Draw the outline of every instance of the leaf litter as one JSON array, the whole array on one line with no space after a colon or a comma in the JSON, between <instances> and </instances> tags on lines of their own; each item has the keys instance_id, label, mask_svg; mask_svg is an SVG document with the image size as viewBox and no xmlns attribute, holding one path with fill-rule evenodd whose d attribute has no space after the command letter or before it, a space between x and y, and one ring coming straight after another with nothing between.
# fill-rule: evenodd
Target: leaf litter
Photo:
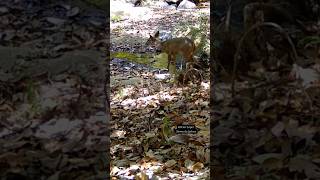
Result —
<instances>
[{"instance_id":1,"label":"leaf litter","mask_svg":"<svg viewBox=\"0 0 320 180\"><path fill-rule=\"evenodd\" d=\"M150 169L148 177L165 176L165 174L171 172L173 177L187 177L182 173L197 172L208 175L208 169L204 165L209 163L209 135L209 122L208 89L204 86L198 86L178 87L171 83L168 83L168 79L155 78L159 70L149 70L150 68L141 65L131 66L129 62L118 61L115 59L111 63L111 81L115 81L111 85L111 114L112 118L111 125L112 132L111 133L111 147L118 147L111 151L112 161L113 166L112 175L114 176L130 178L139 172L144 173ZM197 124L197 128L201 129L199 134L173 135L175 126L181 124ZM197 153L199 149L203 149L202 153L198 152L198 158L194 158L194 167L189 169L182 163L189 158L189 154ZM129 173L132 165L136 167L133 174ZM143 168L142 163L148 166ZM168 119L167 124L165 123L165 119ZM118 148L121 144L122 148ZM179 159L180 163L176 163Z\"/></svg>"},{"instance_id":2,"label":"leaf litter","mask_svg":"<svg viewBox=\"0 0 320 180\"><path fill-rule=\"evenodd\" d=\"M104 66L103 62L106 56L102 53L107 42L105 35L105 13L99 10L90 10L60 1L53 2L28 0L12 1L5 0L0 2L0 28L4 30L0 34L0 57L0 72L1 76L0 83L0 159L1 169L0 176L4 179L103 179L107 177L105 168L106 160L107 129L104 105L105 97L103 83Z\"/></svg>"},{"instance_id":3,"label":"leaf litter","mask_svg":"<svg viewBox=\"0 0 320 180\"><path fill-rule=\"evenodd\" d=\"M292 64L289 72L285 74L280 74L282 70L276 71L265 70L263 78L255 68L249 69L254 71L251 75L257 79L243 76L241 80L234 81L236 89L234 95L229 81L218 82L212 87L214 92L213 103L213 115L215 119L213 122L213 139L212 150L215 155L211 162L214 162L214 169L218 170L216 176L222 179L320 179L320 167L318 161L320 123L319 104L319 72L317 69L319 62L317 58L313 58L314 63L310 65L302 67L296 64ZM300 53L304 53L304 49L297 49Z\"/></svg>"}]
</instances>

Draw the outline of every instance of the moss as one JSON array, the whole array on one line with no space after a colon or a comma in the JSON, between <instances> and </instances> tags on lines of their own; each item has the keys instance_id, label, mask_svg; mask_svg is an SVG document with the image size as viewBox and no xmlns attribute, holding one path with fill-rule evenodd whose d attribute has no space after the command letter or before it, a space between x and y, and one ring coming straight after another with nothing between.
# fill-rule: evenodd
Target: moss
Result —
<instances>
[{"instance_id":1,"label":"moss","mask_svg":"<svg viewBox=\"0 0 320 180\"><path fill-rule=\"evenodd\" d=\"M111 58L127 59L128 60L135 63L143 64L156 68L162 69L166 69L168 64L168 56L166 53L162 53L157 55L151 54L142 54L123 52L111 52Z\"/></svg>"},{"instance_id":2,"label":"moss","mask_svg":"<svg viewBox=\"0 0 320 180\"><path fill-rule=\"evenodd\" d=\"M129 52L111 52L111 58L127 59L128 60L135 63L143 64L148 65L152 65L152 56L151 56L147 54L127 53Z\"/></svg>"},{"instance_id":3,"label":"moss","mask_svg":"<svg viewBox=\"0 0 320 180\"><path fill-rule=\"evenodd\" d=\"M154 61L153 65L152 66L156 68L161 68L159 69L167 68L168 60L168 55L166 53L162 53L160 54L155 56L153 61Z\"/></svg>"}]
</instances>

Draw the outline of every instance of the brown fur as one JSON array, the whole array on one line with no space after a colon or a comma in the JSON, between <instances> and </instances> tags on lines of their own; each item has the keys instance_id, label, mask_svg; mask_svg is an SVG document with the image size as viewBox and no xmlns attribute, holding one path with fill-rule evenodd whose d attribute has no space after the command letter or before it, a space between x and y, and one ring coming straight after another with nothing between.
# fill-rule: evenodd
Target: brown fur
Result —
<instances>
[{"instance_id":1,"label":"brown fur","mask_svg":"<svg viewBox=\"0 0 320 180\"><path fill-rule=\"evenodd\" d=\"M190 63L194 61L193 56L195 52L195 46L194 42L190 39L186 37L175 38L167 40L162 42L158 39L159 35L159 30L154 36L150 36L146 44L149 45L156 45L159 49L160 47L161 51L168 54L168 64L167 68L169 69L169 64L173 64L175 68L176 60L176 55L180 53L184 58L184 60L188 63Z\"/></svg>"}]
</instances>

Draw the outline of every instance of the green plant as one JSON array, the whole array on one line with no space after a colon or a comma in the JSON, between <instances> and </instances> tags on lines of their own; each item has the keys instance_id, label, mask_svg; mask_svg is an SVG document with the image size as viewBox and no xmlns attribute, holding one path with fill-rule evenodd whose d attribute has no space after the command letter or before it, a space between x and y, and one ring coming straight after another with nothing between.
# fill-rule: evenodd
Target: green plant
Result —
<instances>
[{"instance_id":1,"label":"green plant","mask_svg":"<svg viewBox=\"0 0 320 180\"><path fill-rule=\"evenodd\" d=\"M305 48L315 45L319 45L320 43L320 37L318 36L308 36L302 39L298 42L298 47L302 47Z\"/></svg>"},{"instance_id":2,"label":"green plant","mask_svg":"<svg viewBox=\"0 0 320 180\"><path fill-rule=\"evenodd\" d=\"M162 132L167 142L169 141L169 137L170 137L172 133L171 130L171 121L169 117L164 117L162 120L163 124L162 125Z\"/></svg>"},{"instance_id":3,"label":"green plant","mask_svg":"<svg viewBox=\"0 0 320 180\"><path fill-rule=\"evenodd\" d=\"M209 19L204 13L200 14L197 21L198 23L192 26L190 26L190 24L185 22L181 23L180 24L174 31L174 35L179 36L190 36L195 42L197 47L196 52L197 55L201 55L201 54L205 53L209 55L210 53L210 44L209 37L207 37L207 33L209 32Z\"/></svg>"},{"instance_id":4,"label":"green plant","mask_svg":"<svg viewBox=\"0 0 320 180\"><path fill-rule=\"evenodd\" d=\"M28 80L27 83L26 90L27 100L30 105L31 103L31 111L33 114L37 114L40 110L40 105L38 97L37 88L33 81L32 80Z\"/></svg>"},{"instance_id":5,"label":"green plant","mask_svg":"<svg viewBox=\"0 0 320 180\"><path fill-rule=\"evenodd\" d=\"M118 22L122 20L122 16L120 15L112 15L111 17L111 21L114 22Z\"/></svg>"}]
</instances>

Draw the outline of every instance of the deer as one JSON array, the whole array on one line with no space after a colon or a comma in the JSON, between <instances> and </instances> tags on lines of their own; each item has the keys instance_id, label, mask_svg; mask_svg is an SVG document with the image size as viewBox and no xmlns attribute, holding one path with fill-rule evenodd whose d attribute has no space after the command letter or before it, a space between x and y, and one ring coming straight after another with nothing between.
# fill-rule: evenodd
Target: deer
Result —
<instances>
[{"instance_id":1,"label":"deer","mask_svg":"<svg viewBox=\"0 0 320 180\"><path fill-rule=\"evenodd\" d=\"M156 46L156 48L159 48L161 52L168 54L168 63L167 67L168 71L169 69L170 64L174 65L174 69L176 69L176 55L180 53L183 57L186 65L188 68L188 64L194 62L193 56L195 52L196 47L193 41L190 39L186 37L182 37L174 38L168 40L162 41L160 41L159 36L159 31L157 31L154 36L150 35L150 36L146 43L147 46ZM185 66L181 66L184 68L185 70Z\"/></svg>"}]
</instances>

